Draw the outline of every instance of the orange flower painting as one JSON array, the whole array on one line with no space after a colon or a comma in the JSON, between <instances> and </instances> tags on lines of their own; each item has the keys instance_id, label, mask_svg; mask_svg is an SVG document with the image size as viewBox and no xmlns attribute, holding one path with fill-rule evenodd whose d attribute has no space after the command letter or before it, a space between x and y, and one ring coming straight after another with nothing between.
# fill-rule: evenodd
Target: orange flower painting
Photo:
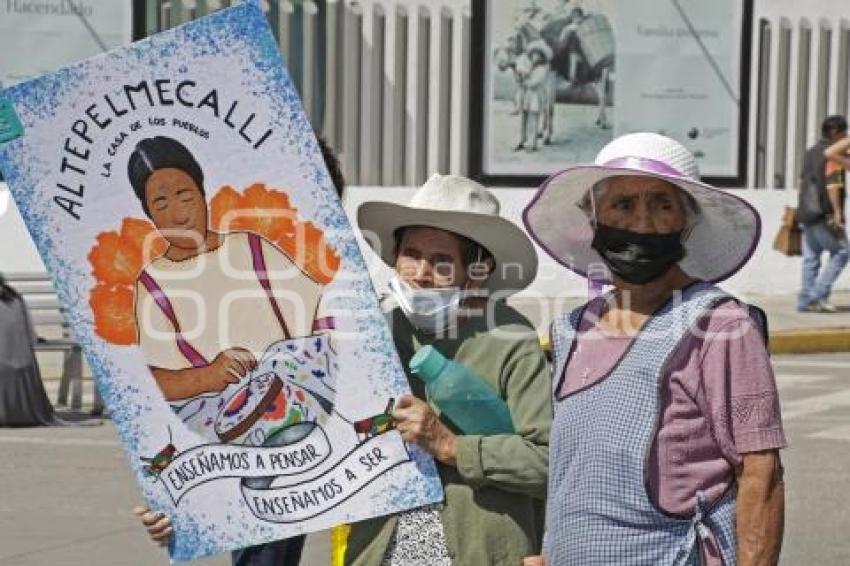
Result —
<instances>
[{"instance_id":1,"label":"orange flower painting","mask_svg":"<svg viewBox=\"0 0 850 566\"><path fill-rule=\"evenodd\" d=\"M210 227L223 233L236 232L252 232L271 242L320 285L329 283L339 269L340 258L337 252L327 244L323 232L311 222L300 219L296 208L292 207L286 192L256 182L241 192L230 186L223 186L210 201ZM96 282L90 292L89 303L94 314L95 331L101 338L114 345L133 345L138 340L134 309L135 286L142 268L166 252L167 244L150 220L135 218L124 218L118 230L100 233L88 256L92 274Z\"/></svg>"},{"instance_id":2,"label":"orange flower painting","mask_svg":"<svg viewBox=\"0 0 850 566\"><path fill-rule=\"evenodd\" d=\"M291 207L286 193L268 188L262 184L252 184L241 194L229 186L222 187L210 203L212 228L223 232L244 231L259 234L274 244L289 256L317 282L327 284L332 280L339 267L340 259L338 254L326 243L323 232L311 222L299 220L296 208Z\"/></svg>"}]
</instances>

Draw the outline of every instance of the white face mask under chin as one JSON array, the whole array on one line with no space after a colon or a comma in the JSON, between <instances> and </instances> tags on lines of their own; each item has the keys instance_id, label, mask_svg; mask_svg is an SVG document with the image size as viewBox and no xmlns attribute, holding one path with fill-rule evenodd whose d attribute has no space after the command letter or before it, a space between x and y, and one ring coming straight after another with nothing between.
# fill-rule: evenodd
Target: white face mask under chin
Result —
<instances>
[{"instance_id":1,"label":"white face mask under chin","mask_svg":"<svg viewBox=\"0 0 850 566\"><path fill-rule=\"evenodd\" d=\"M465 292L459 288L437 289L421 289L412 287L404 281L398 275L389 281L390 290L398 302L399 307L414 327L428 334L440 334L455 326L463 297Z\"/></svg>"}]
</instances>

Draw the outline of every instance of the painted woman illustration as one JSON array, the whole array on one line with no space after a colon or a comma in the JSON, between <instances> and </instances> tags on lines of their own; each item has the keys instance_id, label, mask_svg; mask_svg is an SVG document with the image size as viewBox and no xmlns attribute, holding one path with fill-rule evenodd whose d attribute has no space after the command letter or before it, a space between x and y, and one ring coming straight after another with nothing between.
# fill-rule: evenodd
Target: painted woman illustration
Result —
<instances>
[{"instance_id":1,"label":"painted woman illustration","mask_svg":"<svg viewBox=\"0 0 850 566\"><path fill-rule=\"evenodd\" d=\"M245 231L215 231L211 229L202 168L189 150L175 139L162 136L140 140L128 160L129 181L143 209L167 244L166 252L142 268L135 287L135 313L139 343L154 377L166 400L185 423L211 441L266 444L291 425L323 422L333 410L335 357L327 336L333 322L318 315L324 288L282 250L256 233Z\"/></svg>"}]
</instances>

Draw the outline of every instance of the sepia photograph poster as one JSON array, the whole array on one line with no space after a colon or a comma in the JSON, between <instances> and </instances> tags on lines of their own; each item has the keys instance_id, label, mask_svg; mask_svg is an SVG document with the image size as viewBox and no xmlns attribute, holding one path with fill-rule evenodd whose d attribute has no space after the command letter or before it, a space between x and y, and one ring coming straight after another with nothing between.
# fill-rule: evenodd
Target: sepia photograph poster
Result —
<instances>
[{"instance_id":1,"label":"sepia photograph poster","mask_svg":"<svg viewBox=\"0 0 850 566\"><path fill-rule=\"evenodd\" d=\"M744 172L747 86L751 11L751 1L649 0L628 3L610 0L474 0L473 79L470 107L473 138L470 149L472 175L489 183L527 186L574 164L592 162L599 150L615 137L637 131L652 131L674 138L696 154L702 174L721 184L742 184Z\"/></svg>"}]
</instances>

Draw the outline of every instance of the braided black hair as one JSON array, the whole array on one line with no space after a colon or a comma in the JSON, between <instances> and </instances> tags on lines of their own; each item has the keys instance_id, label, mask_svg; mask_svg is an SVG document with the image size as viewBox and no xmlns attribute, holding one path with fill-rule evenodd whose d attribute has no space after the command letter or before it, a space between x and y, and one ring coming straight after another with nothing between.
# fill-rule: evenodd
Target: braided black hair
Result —
<instances>
[{"instance_id":1,"label":"braided black hair","mask_svg":"<svg viewBox=\"0 0 850 566\"><path fill-rule=\"evenodd\" d=\"M172 168L182 170L191 177L204 196L203 175L201 167L190 151L181 143L171 138L163 136L139 140L128 161L128 176L132 187L141 204L146 215L151 216L147 205L145 191L147 182L154 171L166 168Z\"/></svg>"}]
</instances>

